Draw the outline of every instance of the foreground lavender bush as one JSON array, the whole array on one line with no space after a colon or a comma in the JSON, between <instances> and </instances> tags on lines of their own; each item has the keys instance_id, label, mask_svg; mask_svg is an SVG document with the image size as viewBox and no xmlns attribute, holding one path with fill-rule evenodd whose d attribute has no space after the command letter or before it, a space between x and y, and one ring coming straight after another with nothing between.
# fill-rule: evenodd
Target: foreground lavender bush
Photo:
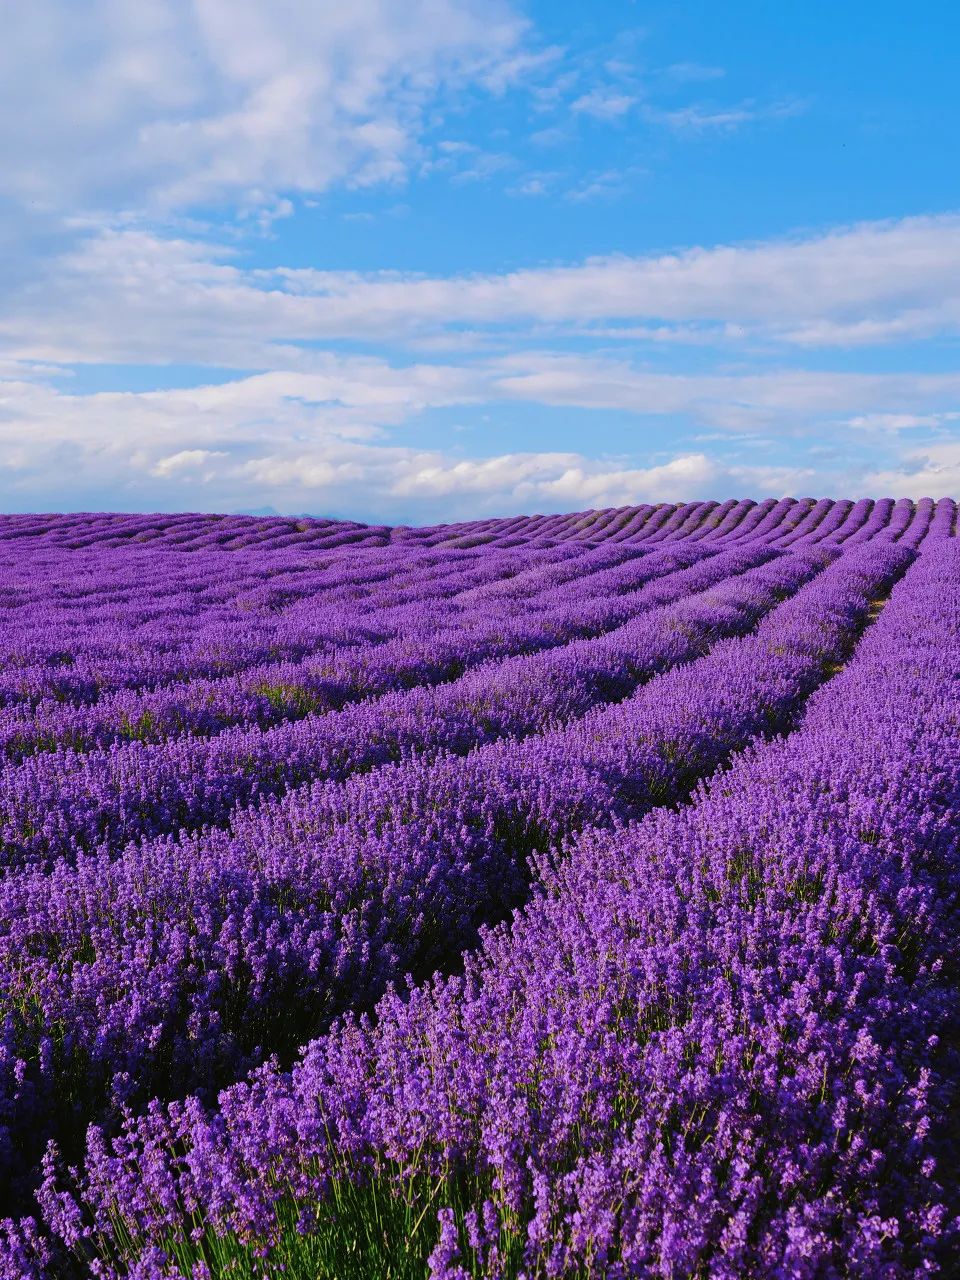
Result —
<instances>
[{"instance_id":1,"label":"foreground lavender bush","mask_svg":"<svg viewBox=\"0 0 960 1280\"><path fill-rule=\"evenodd\" d=\"M704 504L412 530L190 517L0 519L0 604L10 618L0 683L6 871L0 879L0 1167L26 1213L46 1136L86 1154L71 1176L53 1148L43 1165L39 1218L8 1221L0 1235L0 1277L413 1276L894 1276L948 1272L958 1243L952 1087L960 1007L949 942L956 927L958 561L954 503L782 502ZM152 596L136 584L148 562L159 575Z\"/></svg>"}]
</instances>

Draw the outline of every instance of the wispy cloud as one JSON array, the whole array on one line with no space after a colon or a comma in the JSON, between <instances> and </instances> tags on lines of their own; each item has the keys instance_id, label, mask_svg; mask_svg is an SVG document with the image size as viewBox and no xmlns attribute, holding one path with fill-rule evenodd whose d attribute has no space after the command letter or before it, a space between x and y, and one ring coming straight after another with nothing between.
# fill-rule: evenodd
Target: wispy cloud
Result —
<instances>
[{"instance_id":1,"label":"wispy cloud","mask_svg":"<svg viewBox=\"0 0 960 1280\"><path fill-rule=\"evenodd\" d=\"M809 106L805 101L792 100L763 104L748 100L734 105L692 104L677 108L665 109L647 103L643 112L645 118L652 123L666 126L678 132L703 133L711 131L728 132L759 121L785 119L802 114Z\"/></svg>"},{"instance_id":2,"label":"wispy cloud","mask_svg":"<svg viewBox=\"0 0 960 1280\"><path fill-rule=\"evenodd\" d=\"M541 197L551 193L562 176L560 172L553 170L541 170L529 172L519 181L508 188L508 194L516 196Z\"/></svg>"},{"instance_id":3,"label":"wispy cloud","mask_svg":"<svg viewBox=\"0 0 960 1280\"><path fill-rule=\"evenodd\" d=\"M620 196L627 190L635 177L643 171L637 167L632 166L623 168L610 169L589 174L580 182L565 191L565 199L575 202L583 202L612 199Z\"/></svg>"},{"instance_id":4,"label":"wispy cloud","mask_svg":"<svg viewBox=\"0 0 960 1280\"><path fill-rule=\"evenodd\" d=\"M954 423L960 420L960 411L933 414L905 413L871 413L857 415L847 420L843 425L870 432L895 433L910 431L925 430L929 428L948 428Z\"/></svg>"},{"instance_id":5,"label":"wispy cloud","mask_svg":"<svg viewBox=\"0 0 960 1280\"><path fill-rule=\"evenodd\" d=\"M641 415L681 414L689 421L737 432L776 429L803 434L815 430L816 423L834 432L843 420L865 413L902 414L927 409L947 414L960 402L960 374L854 373L782 368L750 373L670 374L648 370L624 360L546 352L505 357L499 362L495 389L500 395L548 405L626 411Z\"/></svg>"},{"instance_id":6,"label":"wispy cloud","mask_svg":"<svg viewBox=\"0 0 960 1280\"><path fill-rule=\"evenodd\" d=\"M863 478L864 487L871 492L888 492L908 494L925 494L936 498L956 495L960 490L960 441L953 439L937 443L929 443L906 451L897 465L883 469L878 468L867 473Z\"/></svg>"},{"instance_id":7,"label":"wispy cloud","mask_svg":"<svg viewBox=\"0 0 960 1280\"><path fill-rule=\"evenodd\" d=\"M36 362L199 363L238 368L304 367L304 344L338 337L395 344L464 326L497 328L535 325L582 334L595 325L599 335L626 325L625 336L640 339L651 326L657 340L733 343L774 343L783 350L854 345L960 333L960 215L860 224L816 235L642 257L616 256L495 274L428 276L398 273L363 273L279 267L265 271L244 268L238 249L194 239L158 237L144 230L123 227L97 232L46 265L27 286L8 292L0 319L0 357ZM581 199L599 196L623 180L622 171L600 171L570 193Z\"/></svg>"},{"instance_id":8,"label":"wispy cloud","mask_svg":"<svg viewBox=\"0 0 960 1280\"><path fill-rule=\"evenodd\" d=\"M725 69L689 61L670 64L661 70L661 77L679 84L696 83L719 79L725 76Z\"/></svg>"},{"instance_id":9,"label":"wispy cloud","mask_svg":"<svg viewBox=\"0 0 960 1280\"><path fill-rule=\"evenodd\" d=\"M425 109L447 85L498 92L557 57L557 51L524 48L527 25L504 0L411 0L407 3L354 0L348 5L284 4L281 13L261 0L209 0L197 5L124 5L98 0L79 8L68 0L36 0L9 10L0 51L0 195L55 212L94 207L175 208L222 200L242 203L258 193L268 206L279 196L323 191L335 183L366 185L402 179L423 143Z\"/></svg>"},{"instance_id":10,"label":"wispy cloud","mask_svg":"<svg viewBox=\"0 0 960 1280\"><path fill-rule=\"evenodd\" d=\"M622 457L592 457L576 451L510 452L476 459L437 449L416 449L379 438L383 428L370 426L423 406L422 388L401 408L394 389L378 405L376 369L364 369L365 395L349 368L335 404L321 400L335 388L296 378L245 379L224 386L134 395L68 396L32 386L0 387L5 411L0 427L1 481L8 506L55 505L62 494L114 494L114 502L125 507L143 506L145 493L169 506L204 506L222 509L268 504L282 510L335 509L362 514L373 506L384 516L408 510L410 505L455 500L460 514L534 506L580 507L685 497L719 490L781 492L804 478L804 468L774 468L722 461L697 452L680 452L642 466ZM449 392L427 399L438 404ZM270 431L261 426L269 412ZM466 385L458 394L470 398Z\"/></svg>"},{"instance_id":11,"label":"wispy cloud","mask_svg":"<svg viewBox=\"0 0 960 1280\"><path fill-rule=\"evenodd\" d=\"M610 121L619 119L628 113L636 103L637 99L633 96L612 89L596 88L575 99L571 104L571 109L574 113L590 116L599 120Z\"/></svg>"},{"instance_id":12,"label":"wispy cloud","mask_svg":"<svg viewBox=\"0 0 960 1280\"><path fill-rule=\"evenodd\" d=\"M663 374L620 361L546 351L456 364L394 364L368 357L317 355L313 371L268 372L179 390L77 394L42 381L0 381L0 487L5 505L55 507L66 492L90 498L110 492L113 504L230 507L270 504L281 510L327 509L401 514L425 502L455 499L459 513L535 505L580 506L730 492L778 492L800 486L814 473L802 448L794 460L758 463L756 442L749 461L740 456L735 441L743 431L761 438L836 441L843 426L859 434L861 416L891 422L912 412L944 423L960 411L960 375L850 374L782 369L763 374ZM454 414L487 404L494 419L512 402L556 410L629 413L637 421L681 420L733 443L705 452L680 446L655 459L582 451L493 451L492 456L464 456L456 447L415 448L403 443L403 430L426 413ZM896 465L927 479L932 468L960 466L960 458L945 448L894 454L883 487L892 488Z\"/></svg>"}]
</instances>

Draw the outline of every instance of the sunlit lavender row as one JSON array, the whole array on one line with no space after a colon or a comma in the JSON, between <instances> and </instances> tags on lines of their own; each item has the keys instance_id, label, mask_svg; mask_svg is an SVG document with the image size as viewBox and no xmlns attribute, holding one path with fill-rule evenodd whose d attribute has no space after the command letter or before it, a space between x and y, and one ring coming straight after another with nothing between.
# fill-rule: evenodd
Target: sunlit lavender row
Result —
<instances>
[{"instance_id":1,"label":"sunlit lavender row","mask_svg":"<svg viewBox=\"0 0 960 1280\"><path fill-rule=\"evenodd\" d=\"M538 1277L949 1276L960 1251L957 938L960 922L960 543L953 500L779 500L647 506L411 529L318 520L196 515L0 516L0 1187L0 1277L39 1280L249 1277L533 1280Z\"/></svg>"}]
</instances>

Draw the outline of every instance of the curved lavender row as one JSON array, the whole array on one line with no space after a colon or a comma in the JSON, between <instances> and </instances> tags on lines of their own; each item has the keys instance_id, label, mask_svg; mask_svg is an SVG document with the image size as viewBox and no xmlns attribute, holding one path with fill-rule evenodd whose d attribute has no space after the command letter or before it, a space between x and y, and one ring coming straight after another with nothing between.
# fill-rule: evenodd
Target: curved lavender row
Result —
<instances>
[{"instance_id":1,"label":"curved lavender row","mask_svg":"<svg viewBox=\"0 0 960 1280\"><path fill-rule=\"evenodd\" d=\"M715 504L711 503L693 503L683 505L677 508L673 515L650 536L644 539L644 545L654 545L663 540L682 536L684 530L689 531L696 527L705 515Z\"/></svg>"},{"instance_id":2,"label":"curved lavender row","mask_svg":"<svg viewBox=\"0 0 960 1280\"><path fill-rule=\"evenodd\" d=\"M854 506L853 501L846 499L840 499L833 502L830 510L812 533L804 540L811 543L819 543L840 533L848 518Z\"/></svg>"},{"instance_id":3,"label":"curved lavender row","mask_svg":"<svg viewBox=\"0 0 960 1280\"><path fill-rule=\"evenodd\" d=\"M667 545L650 549L619 547L604 550L608 553L632 557L622 562L598 568L590 574L575 577L575 587L570 586L570 580L540 584L536 591L524 591L523 607L535 606L537 610L560 606L571 607L571 593L581 602L634 592L658 574L652 566L673 566L677 569L702 562L717 554L719 549ZM474 605L474 600L467 592L457 600ZM598 554L595 549L590 556Z\"/></svg>"},{"instance_id":4,"label":"curved lavender row","mask_svg":"<svg viewBox=\"0 0 960 1280\"><path fill-rule=\"evenodd\" d=\"M561 546L568 541L626 537L630 541L674 536L682 525L684 537L700 536L716 511L713 503L615 509L559 516L477 521L417 530L316 520L288 521L270 518L180 517L49 517L44 520L0 518L0 543L7 539L34 541L37 545L81 549L85 547L172 547L191 552L220 548L232 555L237 550L270 550L333 551L339 546L367 550L409 547L452 549L457 547L500 546L531 544ZM777 537L777 522L789 524L792 498L764 526L764 532ZM842 509L834 518L839 524L851 509L841 503ZM760 514L759 521L776 505L772 503Z\"/></svg>"},{"instance_id":5,"label":"curved lavender row","mask_svg":"<svg viewBox=\"0 0 960 1280\"><path fill-rule=\"evenodd\" d=\"M267 730L228 729L212 739L182 737L157 744L133 742L85 755L65 751L32 756L0 773L0 835L7 864L57 858L105 844L116 849L131 840L223 820L233 808L321 776L336 777L394 759L409 749L453 747L460 750L503 733L534 732L555 719L582 713L591 702L623 694L650 670L642 661L636 673L624 666L627 656L672 624L672 614L648 620L643 611L698 588L702 589L777 555L763 547L722 554L648 585L630 596L628 610L641 616L603 637L479 667L450 685L408 692L279 725ZM612 606L618 612L625 608L619 597Z\"/></svg>"},{"instance_id":6,"label":"curved lavender row","mask_svg":"<svg viewBox=\"0 0 960 1280\"><path fill-rule=\"evenodd\" d=\"M885 533L886 537L899 541L913 516L913 502L909 499L899 499L895 504Z\"/></svg>"},{"instance_id":7,"label":"curved lavender row","mask_svg":"<svg viewBox=\"0 0 960 1280\"><path fill-rule=\"evenodd\" d=\"M833 535L838 543L843 543L853 534L857 532L867 521L874 507L874 499L862 498L852 504L846 518L843 523Z\"/></svg>"},{"instance_id":8,"label":"curved lavender row","mask_svg":"<svg viewBox=\"0 0 960 1280\"><path fill-rule=\"evenodd\" d=\"M474 605L487 600L492 601L531 598L575 580L580 576L582 559L604 551L615 556L619 552L643 556L645 552L638 548L620 548L615 545L602 543L595 547L588 548L579 544L567 544L560 548L565 554L549 563L536 565L495 581L471 586L457 595L456 600L459 605Z\"/></svg>"},{"instance_id":9,"label":"curved lavender row","mask_svg":"<svg viewBox=\"0 0 960 1280\"><path fill-rule=\"evenodd\" d=\"M542 516L529 516L510 521L498 520L471 521L413 529L405 528L401 529L403 539L428 546L451 545L460 537L495 535L497 528L509 525L513 531L526 539L562 538L573 536L577 533L577 521L582 518L582 512L568 515Z\"/></svg>"},{"instance_id":10,"label":"curved lavender row","mask_svg":"<svg viewBox=\"0 0 960 1280\"><path fill-rule=\"evenodd\" d=\"M431 599L456 599L465 591L512 580L519 573L529 574L535 584L538 571L542 575L545 586L554 583L559 568L577 565L584 577L644 555L643 549L631 547L579 546L563 545L543 550L524 545L484 550L482 554L459 552L448 549L431 554L437 561L432 580L435 585L429 594ZM389 575L393 601L399 604L424 598L424 574L410 575L411 581L398 585L396 572L391 568ZM367 580L358 578L356 585L363 586ZM458 570L458 563L468 566ZM417 558L411 557L411 565Z\"/></svg>"},{"instance_id":11,"label":"curved lavender row","mask_svg":"<svg viewBox=\"0 0 960 1280\"><path fill-rule=\"evenodd\" d=\"M137 685L164 677L185 679L193 675L214 676L245 662L265 661L282 654L287 658L319 649L326 642L345 641L345 621L360 640L374 634L368 626L357 626L353 613L331 619L328 612L316 619L298 617L292 622L268 615L259 617L230 603L212 608L205 592L195 602L175 594L166 600L166 616L155 622L138 620L137 609L115 609L113 618L100 623L89 600L79 598L75 623L63 627L55 615L34 617L26 612L17 630L8 612L6 629L7 665L0 688L4 698L31 697L29 661L38 665L37 676L47 674L58 697L70 696L72 680L82 696L90 697L83 678L97 691L98 684L109 684L112 670L119 670L118 683ZM219 568L215 562L201 567L215 579ZM164 585L153 577L152 589L158 596ZM270 567L261 562L252 569L267 573ZM151 565L136 565L147 574Z\"/></svg>"},{"instance_id":12,"label":"curved lavender row","mask_svg":"<svg viewBox=\"0 0 960 1280\"><path fill-rule=\"evenodd\" d=\"M925 537L931 523L935 504L931 498L922 498L915 504L912 517L900 539L901 544L915 549Z\"/></svg>"},{"instance_id":13,"label":"curved lavender row","mask_svg":"<svg viewBox=\"0 0 960 1280\"><path fill-rule=\"evenodd\" d=\"M674 504L657 504L637 526L630 539L637 544L642 544L654 533L673 517L677 509Z\"/></svg>"},{"instance_id":14,"label":"curved lavender row","mask_svg":"<svg viewBox=\"0 0 960 1280\"><path fill-rule=\"evenodd\" d=\"M656 509L652 506L645 504L636 508L614 509L601 513L604 522L601 530L593 534L593 540L613 543L626 542L631 544Z\"/></svg>"},{"instance_id":15,"label":"curved lavender row","mask_svg":"<svg viewBox=\"0 0 960 1280\"><path fill-rule=\"evenodd\" d=\"M397 610L395 579L384 582L378 565L351 570L350 578L355 587L364 583L364 569L373 568L366 601L331 612L331 592L314 593L305 604L287 605L283 614L267 619L237 613L235 608L212 614L204 594L203 624L183 641L184 615L171 613L170 629L173 641L144 626L127 611L105 630L98 630L85 600L76 636L64 635L50 619L28 620L22 627L41 664L34 669L16 666L0 674L0 699L32 705L45 695L80 702L94 702L103 690L185 682L192 677L208 678L281 657L290 661L345 642L382 642L405 632L422 630L424 621L415 604ZM525 556L519 561L492 556L494 572L468 561L465 565L453 557L441 589L454 593L543 558ZM435 578L423 574L417 588L421 608L438 590ZM69 666L50 665L49 653L59 654L75 644L80 651ZM299 593L319 584L316 576L299 572ZM251 568L255 576L270 571L271 563L259 560ZM269 583L255 593L269 601L277 586ZM216 579L220 567L216 562L201 566ZM613 553L623 558L638 555L633 548ZM417 573L416 558L406 571ZM606 566L607 552L599 563ZM162 585L154 580L155 593Z\"/></svg>"},{"instance_id":16,"label":"curved lavender row","mask_svg":"<svg viewBox=\"0 0 960 1280\"><path fill-rule=\"evenodd\" d=\"M367 553L330 553L310 561L289 554L265 553L240 558L215 551L188 557L167 547L126 549L120 554L108 548L98 546L64 555L62 548L34 548L26 558L20 548L14 558L4 555L5 564L28 571L17 587L20 601L67 612L98 598L122 602L132 597L135 605L151 612L159 605L155 594L142 594L143 578L150 578L152 588L181 597L186 604L193 604L200 592L202 601L227 599L243 589L262 590L266 580L283 574L289 586L305 580L317 584L310 589L347 587L368 577L385 577L405 572L444 573L463 559L475 562L475 557L401 548Z\"/></svg>"},{"instance_id":17,"label":"curved lavender row","mask_svg":"<svg viewBox=\"0 0 960 1280\"><path fill-rule=\"evenodd\" d=\"M24 517L22 521L12 516L0 517L0 537L43 536L72 550L106 539L138 543L158 541L168 535L188 542L192 548L213 545L247 546L251 540L287 543L292 539L312 549L351 544L382 544L388 540L390 532L385 526L367 526L348 521L334 521L307 518L295 521L273 518L211 515L167 516L141 516L80 513L66 516Z\"/></svg>"},{"instance_id":18,"label":"curved lavender row","mask_svg":"<svg viewBox=\"0 0 960 1280\"><path fill-rule=\"evenodd\" d=\"M639 545L639 538L657 508L649 506L625 511L614 511L613 517L600 536L605 540L617 544L622 542L632 545Z\"/></svg>"},{"instance_id":19,"label":"curved lavender row","mask_svg":"<svg viewBox=\"0 0 960 1280\"><path fill-rule=\"evenodd\" d=\"M499 1156L495 1199L516 1218L526 1208L531 1180L524 1153L534 1152L547 1188L550 1161L567 1161L571 1132L582 1128L590 1140L616 1118L586 1084L635 1060L626 1047L610 1063L597 1055L597 990L591 990L567 1013L583 1040L584 1063L550 1047L553 1037L526 1033L528 1023L541 1017L534 988L530 1014L519 1012L509 993L526 971L510 963L516 949L536 948L536 964L545 963L548 950L525 932L523 918L511 936L490 944L491 960L471 963L466 983L456 979L415 995L410 1004L387 997L381 1005L378 1032L352 1025L313 1045L291 1078L270 1070L222 1095L222 1119L206 1120L194 1103L176 1104L131 1124L115 1159L91 1130L84 1198L107 1242L115 1236L111 1212L119 1212L133 1241L161 1244L194 1222L178 1219L177 1205L197 1206L210 1224L265 1232L273 1203L290 1185L304 1194L322 1193L329 1172L338 1173L346 1156L364 1162L383 1149L382 1166L406 1150L421 1173L434 1175L474 1149L475 1139L473 1112L496 1099L506 1058L504 1037L520 1036L522 1061L531 1053L549 1066L541 1082L531 1073L531 1086L545 1095L536 1112L508 1104L488 1134L488 1158ZM632 743L611 751L610 736L577 735L564 753L558 742L539 750L539 777L549 761L558 780L560 829L576 795L583 818L642 810L656 776L661 787L673 768L657 748L669 741L707 767L754 733L782 725L840 652L880 583L910 560L908 554L872 548L840 561L767 619L757 636L723 645L702 662L661 679L675 686L669 693L650 685L633 703ZM586 966L599 949L608 972L622 952L604 945L619 921L593 917L588 906L603 893L625 895L623 863L597 884L587 861L605 846L587 844L585 854L574 850L566 916L581 925ZM51 1223L65 1232L68 1243L85 1247L49 1185L44 1199ZM564 956L579 954L563 937L561 950L543 970L550 980L570 979ZM448 1025L462 1000L468 1032L453 1052ZM426 1091L414 1086L421 1039L435 1085ZM594 778L590 805L580 770L592 740L596 744L585 771ZM602 1012L625 1009L614 992L598 1005ZM654 881L644 881L643 903L658 905ZM654 981L672 969L665 954L650 975ZM506 1124L518 1131L503 1148L497 1138ZM539 900L525 918L551 911L551 903ZM341 1145L331 1152L323 1135L327 1124ZM612 712L629 731L628 703ZM570 1071L570 1108L562 1100L566 1071ZM143 1141L149 1142L149 1161L136 1158ZM563 1237L563 1222L550 1220L557 1240ZM534 1249L546 1235L543 1230L530 1234ZM650 748L637 741L638 730L649 735ZM674 779L685 776L683 765L674 766ZM599 1194L595 1177L584 1188ZM682 864L691 845L679 845ZM629 948L622 962L631 974ZM580 1115L592 1103L595 1116ZM384 1111L377 1098L391 1097ZM190 1155L177 1155L182 1141Z\"/></svg>"},{"instance_id":20,"label":"curved lavender row","mask_svg":"<svg viewBox=\"0 0 960 1280\"><path fill-rule=\"evenodd\" d=\"M596 546L587 546L579 544L562 544L549 554L541 553L535 558L531 555L529 565L518 569L516 573L493 580L471 584L456 596L458 603L473 603L486 598L532 598L540 593L560 586L577 578L586 568L591 574L603 568L613 568L617 563L647 554L641 548L625 547L601 543Z\"/></svg>"},{"instance_id":21,"label":"curved lavender row","mask_svg":"<svg viewBox=\"0 0 960 1280\"><path fill-rule=\"evenodd\" d=\"M950 498L942 498L936 503L929 526L923 539L917 546L921 549L926 549L953 536L954 526L956 518L956 504Z\"/></svg>"},{"instance_id":22,"label":"curved lavender row","mask_svg":"<svg viewBox=\"0 0 960 1280\"><path fill-rule=\"evenodd\" d=\"M780 547L787 546L805 533L810 531L830 506L830 500L813 501L810 497L799 501L781 522L770 538L771 544Z\"/></svg>"},{"instance_id":23,"label":"curved lavender row","mask_svg":"<svg viewBox=\"0 0 960 1280\"><path fill-rule=\"evenodd\" d=\"M770 540L797 505L794 499L787 498L777 501L770 500L761 504L751 512L741 526L734 530L726 541L735 544L756 540Z\"/></svg>"},{"instance_id":24,"label":"curved lavender row","mask_svg":"<svg viewBox=\"0 0 960 1280\"><path fill-rule=\"evenodd\" d=\"M681 503L677 504L665 504L654 512L653 516L637 532L636 541L643 544L654 543L686 521L698 504Z\"/></svg>"},{"instance_id":25,"label":"curved lavender row","mask_svg":"<svg viewBox=\"0 0 960 1280\"><path fill-rule=\"evenodd\" d=\"M775 545L788 545L810 534L814 533L829 513L833 505L833 500L828 499L815 502L789 534L781 539L774 538Z\"/></svg>"},{"instance_id":26,"label":"curved lavender row","mask_svg":"<svg viewBox=\"0 0 960 1280\"><path fill-rule=\"evenodd\" d=\"M688 523L687 537L697 537L709 520L702 511L698 515L690 504L682 509L668 504L655 510L653 515L646 515L642 530L637 536L640 542L659 540L663 535L663 523L671 523L670 537L674 536L678 525ZM752 520L737 533L751 534L758 528L762 536L774 537L789 530L796 504L794 499L784 499L779 504L770 499L760 505L761 509L754 514ZM836 529L848 520L853 504L844 501L833 519L830 529ZM827 499L818 504L817 519L821 518L837 504L833 500ZM576 517L557 517L560 523L551 528L557 532ZM597 520L598 532L601 536L606 531ZM464 525L459 529L488 527L479 525L470 526ZM847 524L846 533L852 532L852 528ZM856 519L860 517L862 509L857 512Z\"/></svg>"},{"instance_id":27,"label":"curved lavender row","mask_svg":"<svg viewBox=\"0 0 960 1280\"><path fill-rule=\"evenodd\" d=\"M698 529L689 534L686 540L689 544L709 539L715 539L733 528L756 504L751 500L731 500L722 504L707 516Z\"/></svg>"},{"instance_id":28,"label":"curved lavender row","mask_svg":"<svg viewBox=\"0 0 960 1280\"><path fill-rule=\"evenodd\" d=\"M235 622L237 609L276 611L278 584L281 603L287 608L292 600L314 608L320 594L326 603L348 604L365 598L373 588L383 604L447 593L570 554L564 549L543 553L524 548L496 555L456 552L432 552L401 548L386 552L332 556L312 564L297 557L262 554L242 559L216 554L184 559L171 551L126 553L122 557L97 551L65 557L61 553L17 559L11 567L29 575L15 587L17 609L5 598L4 658L23 661L10 647L19 643L17 621L24 641L33 641L41 658L50 644L49 628L74 621L76 637L90 645L90 629L105 612L106 622L140 626L175 609L181 629L185 612L196 614L205 628L214 614ZM150 581L151 594L143 595L143 581ZM620 558L638 552L622 548ZM167 639L162 634L150 643Z\"/></svg>"},{"instance_id":29,"label":"curved lavender row","mask_svg":"<svg viewBox=\"0 0 960 1280\"><path fill-rule=\"evenodd\" d=\"M858 545L875 537L888 528L894 508L894 500L889 498L876 500L865 524L848 538L845 542L846 548Z\"/></svg>"},{"instance_id":30,"label":"curved lavender row","mask_svg":"<svg viewBox=\"0 0 960 1280\"><path fill-rule=\"evenodd\" d=\"M477 664L555 646L621 624L633 611L631 592L715 553L708 549L653 552L611 568L608 556L590 573L592 557L578 559L584 571L578 582L575 600L551 587L520 609L507 607L472 612L472 591L442 607L433 620L429 603L418 609L404 635L380 644L289 662L247 667L237 674L218 680L177 681L144 691L127 689L100 697L92 704L68 705L47 698L30 709L18 704L0 709L0 754L16 762L37 751L86 751L130 739L156 743L180 732L211 736L232 725L245 723L260 728L394 690L449 681ZM463 607L459 617L450 612L454 603ZM535 618L529 616L532 604L539 610Z\"/></svg>"},{"instance_id":31,"label":"curved lavender row","mask_svg":"<svg viewBox=\"0 0 960 1280\"><path fill-rule=\"evenodd\" d=\"M516 747L499 743L463 760L416 761L356 778L345 786L318 785L261 810L237 814L230 831L129 850L111 867L109 858L82 858L74 872L61 865L49 876L8 876L0 885L0 990L14 1009L28 1001L30 1013L8 1024L1 1096L20 1122L7 1124L15 1141L76 1122L78 1089L103 1107L157 1090L181 1091L238 1071L271 1048L291 1052L338 1011L371 1001L406 971L447 963L476 938L477 924L503 914L523 893L526 854L540 841L553 845L588 818L594 822L677 795L731 746L721 723L713 739L703 740L695 695L703 682L738 674L754 650L719 647L717 659L704 658L679 679L689 698L669 694L677 682L662 674L618 716L598 714L582 726ZM822 565L823 558L801 557L765 566L711 592L701 629L729 631L731 611L738 604L742 627ZM588 745L606 722L634 742L637 722L646 726L641 759L613 757ZM779 607L778 641L789 650L810 628L802 601ZM698 647L667 629L659 648L633 659L653 671ZM675 618L691 630L697 615L695 597L676 610ZM620 795L612 779L632 769L636 776L629 796ZM760 698L745 723L764 723L770 701ZM661 761L657 744L682 756L682 764ZM570 777L579 776L584 794L575 796ZM814 595L831 617L830 596ZM17 1097L29 1086L35 1106ZM556 759L567 759L555 785Z\"/></svg>"},{"instance_id":32,"label":"curved lavender row","mask_svg":"<svg viewBox=\"0 0 960 1280\"><path fill-rule=\"evenodd\" d=\"M235 623L238 610L276 613L277 604L306 603L312 609L321 595L326 604L348 605L364 599L374 590L385 605L404 601L403 582L413 583L413 600L457 590L544 561L543 553L516 550L478 559L475 554L408 551L402 549L389 555L336 557L313 566L297 558L259 553L243 560L215 555L183 558L167 550L119 557L97 551L69 556L33 556L15 561L12 568L28 572L28 582L18 582L15 610L6 599L3 658L23 662L15 646L34 643L38 658L43 658L51 645L77 639L90 647L91 627L111 623L130 626L155 625L174 610L180 630L171 631L171 640L181 640L184 620L191 613L204 629L220 617ZM154 637L132 637L136 643L165 643L168 638L162 633ZM150 581L151 593L143 595L143 581Z\"/></svg>"},{"instance_id":33,"label":"curved lavender row","mask_svg":"<svg viewBox=\"0 0 960 1280\"><path fill-rule=\"evenodd\" d=\"M777 505L775 499L764 499L759 503L753 504L736 526L727 531L726 540L732 542L734 538L738 539L743 538L752 533L765 518L770 510Z\"/></svg>"}]
</instances>

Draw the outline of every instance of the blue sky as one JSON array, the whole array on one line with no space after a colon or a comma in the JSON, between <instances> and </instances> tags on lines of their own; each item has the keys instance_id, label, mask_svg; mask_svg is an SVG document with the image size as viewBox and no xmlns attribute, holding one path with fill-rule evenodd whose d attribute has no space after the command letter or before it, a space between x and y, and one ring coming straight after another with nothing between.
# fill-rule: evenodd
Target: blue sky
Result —
<instances>
[{"instance_id":1,"label":"blue sky","mask_svg":"<svg viewBox=\"0 0 960 1280\"><path fill-rule=\"evenodd\" d=\"M960 106L952 65L960 24L954 5L709 3L512 3L508 0L351 0L350 6L295 0L37 0L14 11L0 55L0 508L8 510L277 510L409 523L654 500L794 494L933 496L960 493L960 200L956 161Z\"/></svg>"}]
</instances>

